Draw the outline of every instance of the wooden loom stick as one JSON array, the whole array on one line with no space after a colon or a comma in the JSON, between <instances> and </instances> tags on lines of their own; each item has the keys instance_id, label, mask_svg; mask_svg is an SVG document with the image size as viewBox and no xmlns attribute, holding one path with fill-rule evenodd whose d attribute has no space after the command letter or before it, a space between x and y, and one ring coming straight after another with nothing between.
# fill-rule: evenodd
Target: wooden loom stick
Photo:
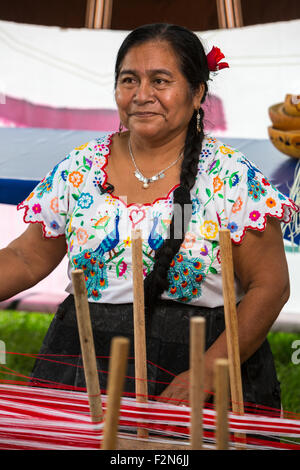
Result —
<instances>
[{"instance_id":1,"label":"wooden loom stick","mask_svg":"<svg viewBox=\"0 0 300 470\"><path fill-rule=\"evenodd\" d=\"M133 280L133 305L134 327L134 340L135 362L136 401L140 403L147 403L148 399L147 376L146 338L145 327L144 297L143 276L142 243L142 235L141 230L132 231L132 258ZM142 428L138 428L138 436L148 438L148 431Z\"/></svg>"},{"instance_id":2,"label":"wooden loom stick","mask_svg":"<svg viewBox=\"0 0 300 470\"><path fill-rule=\"evenodd\" d=\"M239 348L238 329L236 306L236 302L234 282L234 276L231 241L230 232L227 228L219 231L220 241L220 247L222 274L225 320L228 355L229 362L230 382L231 394L233 411L239 414L243 414L244 412L241 375L240 356Z\"/></svg>"},{"instance_id":3,"label":"wooden loom stick","mask_svg":"<svg viewBox=\"0 0 300 470\"><path fill-rule=\"evenodd\" d=\"M238 326L236 306L236 301L234 281L234 274L230 231L226 229L219 230L222 277L223 285L224 308L225 318L225 327L229 365L230 388L231 392L232 410L235 414L244 415L244 409L242 384L238 332ZM234 435L239 439L244 439L244 435L236 434Z\"/></svg>"},{"instance_id":4,"label":"wooden loom stick","mask_svg":"<svg viewBox=\"0 0 300 470\"><path fill-rule=\"evenodd\" d=\"M220 358L215 361L215 368L214 372L215 380L215 398L216 420L216 432L215 436L216 440L216 450L228 450L229 433L228 430L228 417L229 395L229 360Z\"/></svg>"},{"instance_id":5,"label":"wooden loom stick","mask_svg":"<svg viewBox=\"0 0 300 470\"><path fill-rule=\"evenodd\" d=\"M101 450L115 450L117 447L117 439L119 420L121 399L124 383L127 365L129 346L129 341L127 338L119 337L114 337L112 341L109 368L108 392L107 395L107 407L105 417L103 438Z\"/></svg>"},{"instance_id":6,"label":"wooden loom stick","mask_svg":"<svg viewBox=\"0 0 300 470\"><path fill-rule=\"evenodd\" d=\"M201 317L193 317L190 322L190 395L191 417L190 442L191 450L201 450L203 445L203 414L204 392L204 360L205 338L205 319Z\"/></svg>"},{"instance_id":7,"label":"wooden loom stick","mask_svg":"<svg viewBox=\"0 0 300 470\"><path fill-rule=\"evenodd\" d=\"M86 288L83 271L79 269L72 271L72 279L74 291L75 303L78 326L83 362L86 384L89 402L91 418L92 422L99 422L103 420L103 415L102 404L97 366L92 329L88 301Z\"/></svg>"}]
</instances>

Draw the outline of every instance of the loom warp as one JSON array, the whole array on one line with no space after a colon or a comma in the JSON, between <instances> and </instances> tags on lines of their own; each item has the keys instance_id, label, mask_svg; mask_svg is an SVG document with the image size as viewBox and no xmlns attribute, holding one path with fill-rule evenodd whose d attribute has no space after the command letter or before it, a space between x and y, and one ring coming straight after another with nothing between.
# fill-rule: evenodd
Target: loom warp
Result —
<instances>
[{"instance_id":1,"label":"loom warp","mask_svg":"<svg viewBox=\"0 0 300 470\"><path fill-rule=\"evenodd\" d=\"M103 422L98 424L90 421L88 395L78 391L64 390L52 388L10 384L0 384L0 449L42 450L94 450L100 448L103 431ZM176 444L183 443L189 448L190 408L186 406L178 406L151 401L146 404L139 404L132 398L122 398L120 415L119 438L126 436L132 439L137 439L135 434L138 426L146 427L149 431L149 440L155 436L156 442L163 442L167 439L173 439ZM233 432L245 433L252 437L247 438L246 449L300 449L300 420L279 418L250 414L239 416L229 413L228 418L230 437L230 449L238 448L238 443L234 441ZM216 415L214 410L204 408L203 413L204 441L204 448L211 449L215 448L215 419ZM106 395L102 396L104 418L106 407Z\"/></svg>"}]
</instances>

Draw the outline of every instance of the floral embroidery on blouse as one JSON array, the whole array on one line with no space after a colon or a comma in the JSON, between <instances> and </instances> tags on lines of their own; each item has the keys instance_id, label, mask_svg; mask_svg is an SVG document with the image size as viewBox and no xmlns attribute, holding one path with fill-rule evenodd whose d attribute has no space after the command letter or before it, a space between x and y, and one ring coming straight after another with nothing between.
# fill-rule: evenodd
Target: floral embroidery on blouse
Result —
<instances>
[{"instance_id":1,"label":"floral embroidery on blouse","mask_svg":"<svg viewBox=\"0 0 300 470\"><path fill-rule=\"evenodd\" d=\"M44 178L41 182L36 188L36 194L39 199L43 197L43 195L51 192L53 188L54 178L54 177L59 166L58 163L53 169L48 176Z\"/></svg>"},{"instance_id":2,"label":"floral embroidery on blouse","mask_svg":"<svg viewBox=\"0 0 300 470\"><path fill-rule=\"evenodd\" d=\"M169 287L168 294L172 297L182 302L187 302L200 296L201 296L201 284L205 278L205 265L201 258L189 258L185 255L179 252L174 258L171 263L168 275Z\"/></svg>"},{"instance_id":3,"label":"floral embroidery on blouse","mask_svg":"<svg viewBox=\"0 0 300 470\"><path fill-rule=\"evenodd\" d=\"M131 231L138 228L143 231L143 275L147 276L152 270L156 251L162 244L167 236L172 217L176 213L173 203L173 187L166 196L157 199L151 204L128 204L116 196L100 190L107 182L106 167L109 157L112 134L106 134L74 149L67 157L54 167L17 209L25 208L24 221L30 223L41 222L45 237L65 236L69 261L69 275L71 269L80 268L84 271L89 300L95 302L121 303L132 302L132 290ZM191 218L185 230L185 235L179 251L171 263L168 274L169 288L161 297L182 302L213 307L223 304L219 239L219 229L228 227L233 243L240 244L247 229L264 230L267 216L272 216L288 223L293 211L298 209L292 200L278 191L252 162L248 161L239 151L209 136L204 139L199 161L197 179L191 191Z\"/></svg>"}]
</instances>

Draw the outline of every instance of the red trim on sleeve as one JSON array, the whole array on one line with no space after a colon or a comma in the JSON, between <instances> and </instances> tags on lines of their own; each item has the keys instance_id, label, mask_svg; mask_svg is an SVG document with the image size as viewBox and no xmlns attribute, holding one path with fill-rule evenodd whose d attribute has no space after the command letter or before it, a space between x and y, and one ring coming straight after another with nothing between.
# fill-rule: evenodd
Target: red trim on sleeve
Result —
<instances>
[{"instance_id":1,"label":"red trim on sleeve","mask_svg":"<svg viewBox=\"0 0 300 470\"><path fill-rule=\"evenodd\" d=\"M25 209L25 212L23 216L23 222L28 224L29 223L33 224L38 223L42 224L42 226L43 236L46 238L58 238L63 236L66 234L60 234L56 236L47 234L46 231L46 225L44 221L32 220L26 220L27 213L30 207L22 202L17 205L17 210Z\"/></svg>"},{"instance_id":2,"label":"red trim on sleeve","mask_svg":"<svg viewBox=\"0 0 300 470\"><path fill-rule=\"evenodd\" d=\"M254 227L250 225L246 225L243 230L242 234L240 235L239 240L235 240L232 236L232 242L236 245L240 245L242 242L244 238L245 234L248 229L255 230L262 232L265 230L266 226L266 222L267 216L274 217L278 219L278 220L282 220L284 216L285 212L285 207L286 207L289 213L288 215L289 219L287 220L283 220L284 223L288 223L291 221L293 209L297 212L299 212L300 211L300 207L299 207L290 199L288 199L291 204L291 206L283 202L281 204L281 209L282 211L281 215L272 214L268 212L267 212L263 215L264 219L262 228Z\"/></svg>"}]
</instances>

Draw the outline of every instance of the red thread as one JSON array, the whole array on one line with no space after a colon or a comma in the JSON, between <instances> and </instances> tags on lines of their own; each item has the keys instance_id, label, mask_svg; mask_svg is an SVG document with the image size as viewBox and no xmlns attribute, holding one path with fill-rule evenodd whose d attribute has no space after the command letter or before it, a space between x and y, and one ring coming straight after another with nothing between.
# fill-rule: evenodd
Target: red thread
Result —
<instances>
[{"instance_id":1,"label":"red thread","mask_svg":"<svg viewBox=\"0 0 300 470\"><path fill-rule=\"evenodd\" d=\"M31 387L62 388L69 390L86 392L86 388L67 385L57 382L36 377L29 377L4 365L1 365L0 373L7 375L11 375L28 380L28 382L15 381L9 380L0 380L0 383L10 383L27 385L30 383ZM270 407L244 402L244 407L245 413L250 413L254 415L262 415L270 418L279 416L282 414L287 417L289 416L295 419L300 419L300 413L296 413L277 409ZM37 358L66 366L78 367L82 369L84 366L51 359L47 357L80 357L80 355L41 354L18 353L14 352L7 352L7 354L14 354L27 357ZM151 395L147 397L152 400L160 401L164 401L167 403L177 402L179 399L169 398L165 398L155 395ZM172 376L176 376L173 373L155 364L151 361L147 361L152 365ZM155 380L147 381L151 382L169 385L169 383ZM123 396L136 397L136 394L128 392ZM206 408L213 408L213 404L209 403L205 403ZM109 356L98 356L99 358L104 357L109 359ZM183 401L188 405L188 400ZM212 396L215 393L209 392ZM109 373L106 371L101 371L104 373ZM135 379L132 377L128 376L128 378ZM104 389L100 392L105 393ZM240 423L240 419L236 422ZM282 426L286 426L283 423Z\"/></svg>"}]
</instances>

